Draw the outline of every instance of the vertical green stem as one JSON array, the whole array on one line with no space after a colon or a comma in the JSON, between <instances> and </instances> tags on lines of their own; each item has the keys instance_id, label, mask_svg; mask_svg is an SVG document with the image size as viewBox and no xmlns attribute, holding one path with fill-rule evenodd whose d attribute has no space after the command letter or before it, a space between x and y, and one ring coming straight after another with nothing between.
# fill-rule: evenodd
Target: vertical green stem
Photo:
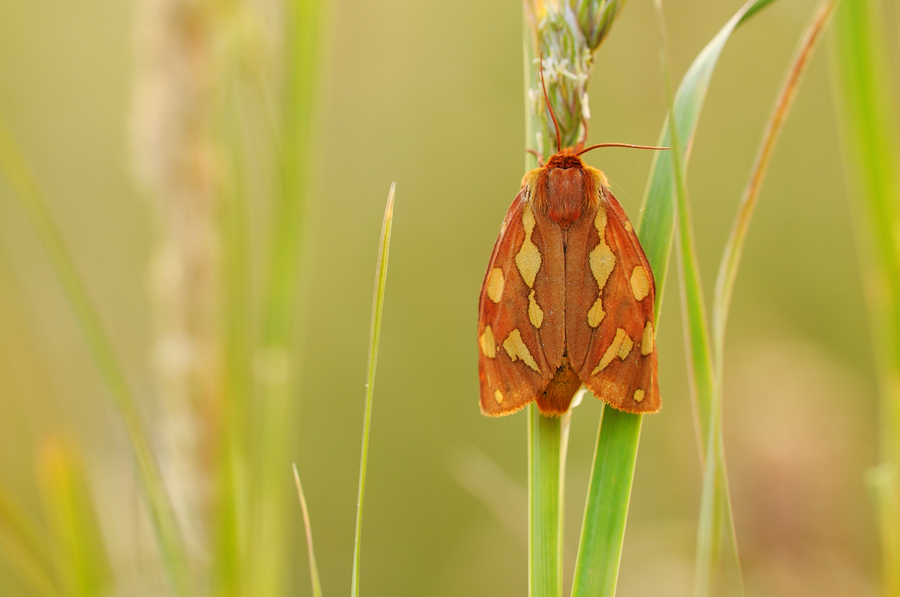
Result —
<instances>
[{"instance_id":1,"label":"vertical green stem","mask_svg":"<svg viewBox=\"0 0 900 597\"><path fill-rule=\"evenodd\" d=\"M529 484L528 555L528 597L560 597L562 593L562 559L564 503L564 477L569 417L544 417L533 403L528 409L528 468ZM536 132L551 130L533 110L529 92L539 84L534 62L540 52L535 47L537 43L535 24L528 21L536 14L526 1L523 38L524 71L526 114L526 147L536 147ZM526 171L538 166L535 155L526 152ZM546 150L551 147L555 153L555 141L544 135L543 142L538 144Z\"/></svg>"},{"instance_id":2,"label":"vertical green stem","mask_svg":"<svg viewBox=\"0 0 900 597\"><path fill-rule=\"evenodd\" d=\"M542 416L534 403L528 408L529 514L529 597L559 597L562 592L562 561L564 486L565 460L569 418L568 414L561 417L546 417Z\"/></svg>"},{"instance_id":3,"label":"vertical green stem","mask_svg":"<svg viewBox=\"0 0 900 597\"><path fill-rule=\"evenodd\" d=\"M273 238L269 260L268 284L264 301L261 350L256 360L262 373L259 382L260 413L256 431L259 443L254 470L257 475L255 493L254 531L249 554L252 562L245 591L261 597L272 597L283 593L285 583L284 550L280 548L285 539L284 508L288 494L285 473L290 462L288 455L290 423L294 414L297 354L296 313L298 293L305 268L304 251L309 163L318 37L318 17L321 0L285 0L287 52L285 63L285 99L283 109L283 137L281 141L281 194L276 203L272 231Z\"/></svg>"},{"instance_id":4,"label":"vertical green stem","mask_svg":"<svg viewBox=\"0 0 900 597\"><path fill-rule=\"evenodd\" d=\"M863 264L875 358L879 376L880 408L880 465L869 475L880 509L885 586L883 594L893 596L900 594L900 487L897 476L900 459L900 251L898 241L900 226L900 140L897 133L896 102L890 87L891 76L888 48L882 29L884 18L879 2L867 0L840 3L835 22L837 57L835 62L840 104L842 143L852 185L849 189L855 211L856 235Z\"/></svg>"}]
</instances>

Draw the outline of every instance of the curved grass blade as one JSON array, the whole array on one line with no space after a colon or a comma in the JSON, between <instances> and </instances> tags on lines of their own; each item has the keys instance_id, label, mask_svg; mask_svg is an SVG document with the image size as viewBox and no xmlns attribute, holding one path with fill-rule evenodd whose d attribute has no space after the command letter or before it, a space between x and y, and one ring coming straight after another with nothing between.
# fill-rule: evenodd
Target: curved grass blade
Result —
<instances>
[{"instance_id":1,"label":"curved grass blade","mask_svg":"<svg viewBox=\"0 0 900 597\"><path fill-rule=\"evenodd\" d=\"M361 454L354 550L352 576L351 597L359 597L359 578L361 539L361 533L368 453L375 375L387 274L389 249L392 224L395 189L396 183L392 183L390 189L381 232L380 249L376 269L376 279L373 300L369 346L368 365L365 398L365 410Z\"/></svg>"},{"instance_id":2,"label":"curved grass blade","mask_svg":"<svg viewBox=\"0 0 900 597\"><path fill-rule=\"evenodd\" d=\"M716 398L709 328L694 241L690 208L681 161L681 140L671 119L668 124L673 149L672 156L678 223L677 231L679 276L681 284L683 316L688 357L688 371L695 408L702 413L705 406L708 410L703 418L711 424L708 429L698 429L698 433L704 440L701 461L704 471L695 577L695 595L707 595L715 577L722 576L719 589L722 594L742 597L744 593L725 465L724 447L721 441L721 427L718 407L720 403ZM668 62L667 37L661 1L657 0L664 51L664 70L671 111L672 99Z\"/></svg>"},{"instance_id":3,"label":"curved grass blade","mask_svg":"<svg viewBox=\"0 0 900 597\"><path fill-rule=\"evenodd\" d=\"M575 570L572 593L573 597L612 596L615 592L642 418L606 408L602 416ZM654 153L654 161L638 227L639 237L655 276L658 290L656 308L657 320L674 232L673 163L672 152ZM710 79L722 50L734 29L773 0L756 0L747 3L726 24L697 57L682 80L674 99L673 122L679 138L686 140L686 145L678 149L682 173L687 164L691 144ZM670 146L669 122L667 118L658 146Z\"/></svg>"},{"instance_id":4,"label":"curved grass blade","mask_svg":"<svg viewBox=\"0 0 900 597\"><path fill-rule=\"evenodd\" d=\"M693 379L704 381L694 385L698 405L708 405L709 411L705 418L711 424L705 431L704 479L699 519L695 579L695 595L726 594L743 595L739 558L726 471L721 422L721 408L723 396L723 356L725 327L730 299L743 245L767 165L796 93L800 78L834 7L833 1L818 11L804 38L780 95L764 136L761 148L721 261L713 310L712 339L712 358L710 354L710 337L708 333L690 221L689 206L681 175L676 167L679 213L679 228L682 282L686 308L685 317L692 358L689 364ZM676 137L672 142L677 147L678 141Z\"/></svg>"},{"instance_id":5,"label":"curved grass blade","mask_svg":"<svg viewBox=\"0 0 900 597\"><path fill-rule=\"evenodd\" d=\"M809 60L837 5L836 0L831 0L818 8L805 34L777 99L774 112L768 123L753 169L721 261L715 289L713 307L713 342L717 365L717 378L721 378L722 357L725 332L731 299L745 239L767 168L776 144L792 105Z\"/></svg>"},{"instance_id":6,"label":"curved grass blade","mask_svg":"<svg viewBox=\"0 0 900 597\"><path fill-rule=\"evenodd\" d=\"M313 540L309 514L305 497L296 464L292 464L292 468L303 518L307 545L312 587L313 597L322 597L322 593L320 579L315 557L313 545Z\"/></svg>"},{"instance_id":7,"label":"curved grass blade","mask_svg":"<svg viewBox=\"0 0 900 597\"><path fill-rule=\"evenodd\" d=\"M42 192L24 158L4 125L0 121L0 168L9 180L16 195L27 212L52 263L87 341L92 354L125 426L141 484L164 565L176 595L186 597L193 595L188 565L185 552L163 482L138 410L136 400L86 287L51 215Z\"/></svg>"},{"instance_id":8,"label":"curved grass blade","mask_svg":"<svg viewBox=\"0 0 900 597\"><path fill-rule=\"evenodd\" d=\"M698 55L684 76L675 97L674 121L679 137L685 141L680 157L683 169L687 167L694 134L712 75L722 50L735 29L774 0L750 0L736 13ZM651 172L637 227L642 231L641 240L646 255L653 270L657 288L665 289L665 281L674 232L674 212L672 166L672 152L655 152L653 158ZM665 122L662 129L658 146L670 146L669 124Z\"/></svg>"},{"instance_id":9,"label":"curved grass blade","mask_svg":"<svg viewBox=\"0 0 900 597\"><path fill-rule=\"evenodd\" d=\"M900 488L897 471L900 466L900 360L900 257L897 248L900 238L900 143L897 130L896 109L899 100L890 89L891 73L888 49L883 28L885 18L879 3L871 0L842 2L835 21L836 41L835 75L842 146L850 184L848 190L853 208L856 237L862 262L873 347L879 381L880 409L879 424L881 464L868 475L879 507L885 595L900 595Z\"/></svg>"}]
</instances>

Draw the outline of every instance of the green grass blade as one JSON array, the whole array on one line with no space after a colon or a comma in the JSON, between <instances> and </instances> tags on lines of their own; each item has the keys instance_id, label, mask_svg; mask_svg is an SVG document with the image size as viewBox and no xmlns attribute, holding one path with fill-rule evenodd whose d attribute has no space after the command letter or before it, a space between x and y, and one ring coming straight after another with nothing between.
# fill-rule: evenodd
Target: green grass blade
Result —
<instances>
[{"instance_id":1,"label":"green grass blade","mask_svg":"<svg viewBox=\"0 0 900 597\"><path fill-rule=\"evenodd\" d=\"M800 80L837 4L836 0L832 0L819 8L805 34L777 99L774 112L768 123L749 181L746 188L729 238L726 244L716 283L713 306L713 343L718 367L721 369L725 332L731 299L746 236L768 164L799 87ZM721 377L720 371L716 376Z\"/></svg>"},{"instance_id":2,"label":"green grass blade","mask_svg":"<svg viewBox=\"0 0 900 597\"><path fill-rule=\"evenodd\" d=\"M221 113L218 117L219 145L222 149L222 176L217 199L219 203L218 231L221 242L220 262L222 353L224 367L221 373L221 399L215 402L216 416L211 417L215 424L214 460L216 496L212 530L213 552L210 576L211 592L218 597L234 597L242 594L245 554L252 553L243 543L246 533L245 507L249 490L246 471L248 447L253 444L248 421L252 403L252 379L250 366L252 362L253 338L251 322L252 313L249 218L247 191L246 110L243 100L244 91L237 67L225 69L222 79Z\"/></svg>"},{"instance_id":3,"label":"green grass blade","mask_svg":"<svg viewBox=\"0 0 900 597\"><path fill-rule=\"evenodd\" d=\"M313 597L322 597L322 592L319 574L314 552L312 533L308 509L305 497L296 464L292 464L292 468L296 487L301 508L305 531L307 546L312 588Z\"/></svg>"},{"instance_id":4,"label":"green grass blade","mask_svg":"<svg viewBox=\"0 0 900 597\"><path fill-rule=\"evenodd\" d=\"M683 317L688 353L687 363L693 398L701 423L708 426L697 429L705 447L701 454L704 473L698 534L695 580L695 595L704 597L708 595L716 577L721 573L723 578L718 589L720 594L742 597L744 592L726 473L719 412L720 401L716 400L712 354L708 322L704 303L691 221L690 205L684 180L685 171L681 165L681 142L673 121L668 120L671 143L674 185L678 221L677 228L679 274L682 297ZM665 59L664 68L671 112L673 107L668 64L667 38L661 2L658 1Z\"/></svg>"},{"instance_id":5,"label":"green grass blade","mask_svg":"<svg viewBox=\"0 0 900 597\"><path fill-rule=\"evenodd\" d=\"M871 487L879 493L878 499L883 556L884 595L900 595L900 489L897 472L900 465L900 358L900 256L897 249L900 238L900 149L895 109L899 101L890 88L891 74L888 49L882 26L885 21L879 2L871 0L842 2L836 17L836 57L834 68L839 104L839 121L850 185L848 190L855 217L856 235L863 268L874 352L879 378L880 409L879 424L881 465L871 478L880 480Z\"/></svg>"},{"instance_id":6,"label":"green grass blade","mask_svg":"<svg viewBox=\"0 0 900 597\"><path fill-rule=\"evenodd\" d=\"M641 425L641 416L624 413L607 408L604 412L597 444L573 582L572 597L613 596L615 591ZM673 161L672 152L660 152L655 155L638 229L639 237L654 274L658 291L655 309L658 316L674 232ZM680 168L686 168L691 144L710 79L722 50L734 29L773 0L757 0L746 3L726 24L697 57L682 80L674 99L674 125L679 138L687 141L679 150ZM664 126L659 145L669 145L670 139L668 119Z\"/></svg>"},{"instance_id":7,"label":"green grass blade","mask_svg":"<svg viewBox=\"0 0 900 597\"><path fill-rule=\"evenodd\" d=\"M91 351L125 426L142 490L145 496L164 565L176 594L186 597L192 595L190 575L184 549L155 458L141 420L136 400L86 287L51 215L42 192L22 155L4 124L0 121L0 169L9 180L16 195L27 212L54 267L87 341Z\"/></svg>"},{"instance_id":8,"label":"green grass blade","mask_svg":"<svg viewBox=\"0 0 900 597\"><path fill-rule=\"evenodd\" d=\"M735 28L774 0L751 0L744 5L726 24L698 55L683 78L675 97L674 121L679 138L685 141L681 149L682 166L686 169L693 138L712 75L722 50ZM674 232L674 212L672 168L672 152L655 152L651 172L638 223L638 229L642 231L641 241L654 274L657 289L665 289L665 281ZM658 145L670 146L669 126L667 122L663 127Z\"/></svg>"},{"instance_id":9,"label":"green grass blade","mask_svg":"<svg viewBox=\"0 0 900 597\"><path fill-rule=\"evenodd\" d=\"M84 468L76 448L63 438L51 437L42 447L38 462L38 475L48 525L57 547L57 576L64 594L72 596L95 597L112 593L112 574L90 493Z\"/></svg>"},{"instance_id":10,"label":"green grass blade","mask_svg":"<svg viewBox=\"0 0 900 597\"><path fill-rule=\"evenodd\" d=\"M375 376L380 335L383 306L387 275L389 250L393 213L395 189L396 183L391 184L381 232L380 249L376 269L376 278L372 310L365 398L365 411L362 441L356 522L352 576L351 597L359 597L359 577L363 504L365 488L370 430L372 411Z\"/></svg>"},{"instance_id":11,"label":"green grass blade","mask_svg":"<svg viewBox=\"0 0 900 597\"><path fill-rule=\"evenodd\" d=\"M642 417L625 413L606 406L603 410L593 464L572 587L572 597L611 597L615 595L619 566L640 434Z\"/></svg>"}]
</instances>

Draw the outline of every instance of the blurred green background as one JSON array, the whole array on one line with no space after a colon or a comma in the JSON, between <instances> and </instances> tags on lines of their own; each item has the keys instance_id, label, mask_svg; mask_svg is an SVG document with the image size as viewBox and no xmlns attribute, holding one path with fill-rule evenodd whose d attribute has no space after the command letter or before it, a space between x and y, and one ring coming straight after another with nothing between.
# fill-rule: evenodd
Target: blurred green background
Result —
<instances>
[{"instance_id":1,"label":"blurred green background","mask_svg":"<svg viewBox=\"0 0 900 597\"><path fill-rule=\"evenodd\" d=\"M522 6L517 0L443 2L332 0L324 7L312 139L307 280L298 307L304 330L290 448L281 464L289 509L288 544L276 547L288 561L287 595L309 595L306 551L289 468L294 460L304 481L325 594L341 594L349 586L371 296L380 223L389 184L398 181L394 225L375 402L362 550L362 590L369 595L525 595L525 414L493 420L479 415L475 335L477 296L493 242L523 174ZM736 522L748 595L874 595L878 557L873 511L862 478L876 456L874 367L834 119L827 38L809 68L768 175L747 243L733 303L726 355L725 437ZM216 489L204 475L203 418L190 418L161 397L160 373L172 359L190 359L168 345L158 311L166 275L149 273L173 221L137 172L146 167L146 95L140 65L148 35L147 0L130 2L6 0L0 4L0 111L33 167L137 391L191 549L202 567L212 555L205 513ZM163 581L121 426L46 255L6 180L0 184L0 484L33 519L44 520L38 470L48 445L67 437L82 456L116 582L116 595L156 595ZM701 474L684 357L677 275L671 275L665 292L658 343L663 411L645 420L619 583L619 596L690 594ZM702 273L708 290L777 90L815 2L781 0L740 29L726 48L711 87L694 146L688 176ZM659 24L651 1L630 0L598 54L591 87L591 142L656 143L666 110ZM741 2L679 1L666 4L675 80ZM569 453L566 535L567 570L573 562L601 406L589 398L574 412ZM636 221L652 154L610 149L591 153L586 161L604 170L619 201ZM251 195L252 280L260 280L267 207ZM12 562L0 551L0 593L25 594ZM261 0L250 6L276 23L279 15ZM189 68L180 84L193 85Z\"/></svg>"}]
</instances>

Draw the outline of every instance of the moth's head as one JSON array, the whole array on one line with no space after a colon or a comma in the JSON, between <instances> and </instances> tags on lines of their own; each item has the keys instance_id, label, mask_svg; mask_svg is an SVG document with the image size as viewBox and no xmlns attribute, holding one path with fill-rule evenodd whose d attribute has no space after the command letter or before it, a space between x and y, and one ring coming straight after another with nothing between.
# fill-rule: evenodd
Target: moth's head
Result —
<instances>
[{"instance_id":1,"label":"moth's head","mask_svg":"<svg viewBox=\"0 0 900 597\"><path fill-rule=\"evenodd\" d=\"M565 148L552 156L544 166L549 169L580 169L584 167L583 162L573 148Z\"/></svg>"}]
</instances>

